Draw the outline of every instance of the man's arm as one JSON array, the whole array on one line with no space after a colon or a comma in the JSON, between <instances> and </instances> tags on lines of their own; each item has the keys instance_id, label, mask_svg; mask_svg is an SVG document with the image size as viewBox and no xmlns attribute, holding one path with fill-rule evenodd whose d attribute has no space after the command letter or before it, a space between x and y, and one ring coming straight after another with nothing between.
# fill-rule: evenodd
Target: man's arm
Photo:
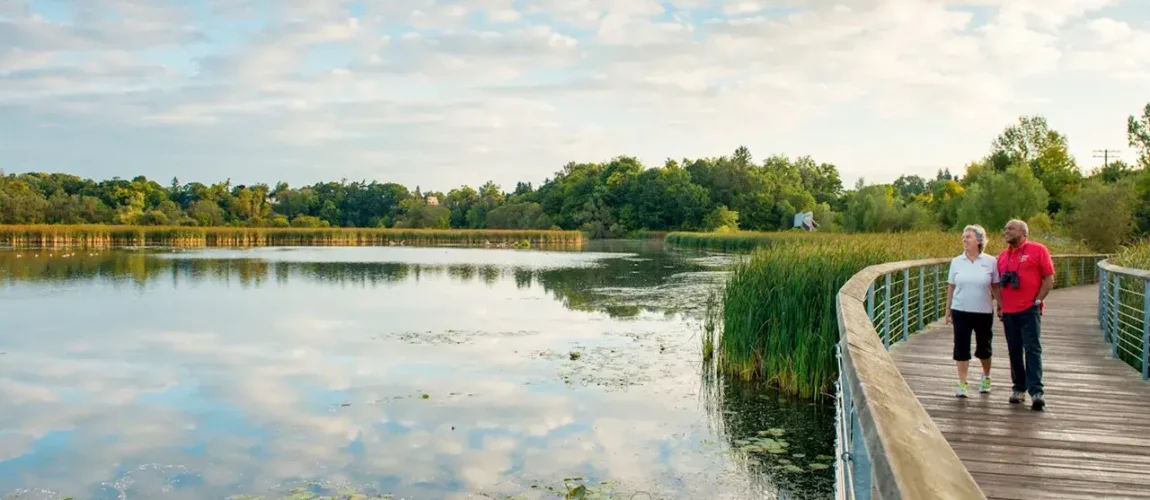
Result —
<instances>
[{"instance_id":1,"label":"man's arm","mask_svg":"<svg viewBox=\"0 0 1150 500\"><path fill-rule=\"evenodd\" d=\"M1051 255L1048 251L1043 249L1040 263L1040 271L1043 277L1039 292L1036 299L1040 301L1044 301L1046 297L1052 289L1054 284L1054 277L1055 271Z\"/></svg>"},{"instance_id":2,"label":"man's arm","mask_svg":"<svg viewBox=\"0 0 1150 500\"><path fill-rule=\"evenodd\" d=\"M1052 289L1054 284L1054 274L1049 274L1043 277L1039 292L1038 293L1037 300L1044 301L1046 297Z\"/></svg>"}]
</instances>

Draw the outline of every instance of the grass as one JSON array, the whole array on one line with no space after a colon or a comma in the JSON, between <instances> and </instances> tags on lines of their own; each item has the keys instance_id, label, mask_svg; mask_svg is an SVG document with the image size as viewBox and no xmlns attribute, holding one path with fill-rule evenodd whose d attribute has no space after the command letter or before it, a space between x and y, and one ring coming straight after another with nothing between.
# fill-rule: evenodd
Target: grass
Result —
<instances>
[{"instance_id":1,"label":"grass","mask_svg":"<svg viewBox=\"0 0 1150 500\"><path fill-rule=\"evenodd\" d=\"M233 247L268 246L453 246L519 248L577 246L583 243L583 234L577 231L523 230L442 230L363 228L244 228L222 227L142 226L85 225L2 225L0 229L0 244L20 248L63 248L67 247L100 248L119 246Z\"/></svg>"},{"instance_id":2,"label":"grass","mask_svg":"<svg viewBox=\"0 0 1150 500\"><path fill-rule=\"evenodd\" d=\"M675 233L668 236L669 243L686 242L697 248L724 248L751 251L750 256L737 264L725 286L721 308L722 329L717 341L704 330L703 345L704 357L710 348L716 353L718 370L748 380L761 380L788 393L810 398L830 393L837 374L834 345L839 339L835 302L837 291L853 275L869 265L901 260L959 255L961 234L936 232L880 234L844 234L784 232L780 233L756 233L704 234ZM1090 253L1084 247L1060 241L1044 241L1054 253ZM1005 246L999 238L990 242L986 252L994 256Z\"/></svg>"},{"instance_id":3,"label":"grass","mask_svg":"<svg viewBox=\"0 0 1150 500\"><path fill-rule=\"evenodd\" d=\"M1150 238L1147 238L1128 246L1123 247L1113 256L1108 260L1115 265L1138 269L1150 270Z\"/></svg>"}]
</instances>

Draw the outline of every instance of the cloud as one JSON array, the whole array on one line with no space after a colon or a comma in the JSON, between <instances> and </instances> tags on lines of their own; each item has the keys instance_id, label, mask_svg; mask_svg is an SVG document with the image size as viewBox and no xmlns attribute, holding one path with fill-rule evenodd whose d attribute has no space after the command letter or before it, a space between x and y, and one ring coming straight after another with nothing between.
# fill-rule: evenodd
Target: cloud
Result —
<instances>
[{"instance_id":1,"label":"cloud","mask_svg":"<svg viewBox=\"0 0 1150 500\"><path fill-rule=\"evenodd\" d=\"M410 1L287 0L270 5L252 0L145 1L141 0L74 0L52 10L29 2L4 2L0 19L0 116L17 135L7 154L14 163L99 177L143 175L180 179L312 182L348 176L431 186L543 180L568 161L594 161L629 153L657 165L665 158L725 154L744 143L759 154L807 154L838 164L845 180L881 180L894 172L929 174L943 165L956 168L986 153L985 145L1014 115L1082 108L1070 75L1091 74L1092 84L1115 99L1105 110L1116 124L1142 104L1135 88L1150 77L1150 15L1133 0L866 0L848 3L819 0L538 1L524 4L508 0ZM1118 141L1099 112L1055 122L1083 152L1098 144ZM48 124L72 140L70 152L33 133ZM914 155L889 155L908 141L925 145Z\"/></svg>"}]
</instances>

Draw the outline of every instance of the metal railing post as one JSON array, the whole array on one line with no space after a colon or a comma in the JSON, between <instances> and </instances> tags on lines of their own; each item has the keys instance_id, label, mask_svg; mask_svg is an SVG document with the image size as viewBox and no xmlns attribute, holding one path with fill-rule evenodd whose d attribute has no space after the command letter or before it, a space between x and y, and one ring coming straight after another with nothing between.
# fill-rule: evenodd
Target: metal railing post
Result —
<instances>
[{"instance_id":1,"label":"metal railing post","mask_svg":"<svg viewBox=\"0 0 1150 500\"><path fill-rule=\"evenodd\" d=\"M890 274L885 275L884 292L883 296L884 300L883 337L884 346L889 350L890 342L890 332L889 328L890 318Z\"/></svg>"},{"instance_id":2,"label":"metal railing post","mask_svg":"<svg viewBox=\"0 0 1150 500\"><path fill-rule=\"evenodd\" d=\"M1098 271L1100 279L1099 280L1098 305L1098 317L1103 336L1103 342L1107 341L1108 337L1106 323L1106 306L1107 288L1108 282L1105 278L1105 271L1100 269Z\"/></svg>"},{"instance_id":3,"label":"metal railing post","mask_svg":"<svg viewBox=\"0 0 1150 500\"><path fill-rule=\"evenodd\" d=\"M1086 257L1080 257L1080 273L1079 278L1082 284L1086 284L1088 280L1086 279L1085 274L1085 263Z\"/></svg>"},{"instance_id":4,"label":"metal railing post","mask_svg":"<svg viewBox=\"0 0 1150 500\"><path fill-rule=\"evenodd\" d=\"M908 340L909 334L908 330L909 326L909 268L903 270L903 295L902 340Z\"/></svg>"},{"instance_id":5,"label":"metal railing post","mask_svg":"<svg viewBox=\"0 0 1150 500\"><path fill-rule=\"evenodd\" d=\"M1142 376L1144 381L1150 381L1150 279L1145 279L1143 293L1144 297L1143 314L1143 335L1142 358Z\"/></svg>"},{"instance_id":6,"label":"metal railing post","mask_svg":"<svg viewBox=\"0 0 1150 500\"><path fill-rule=\"evenodd\" d=\"M940 281L940 275L941 265L936 264L934 270L934 278L935 282L934 289L936 298L933 317L937 319L943 316L945 312L945 290Z\"/></svg>"},{"instance_id":7,"label":"metal railing post","mask_svg":"<svg viewBox=\"0 0 1150 500\"><path fill-rule=\"evenodd\" d=\"M1121 274L1117 273L1113 273L1113 281L1111 285L1111 297L1113 301L1110 305L1110 309L1112 325L1112 330L1110 335L1112 346L1112 357L1118 359L1118 347L1121 330L1118 316L1120 308Z\"/></svg>"},{"instance_id":8,"label":"metal railing post","mask_svg":"<svg viewBox=\"0 0 1150 500\"><path fill-rule=\"evenodd\" d=\"M925 287L925 266L919 268L919 278L918 311L918 330L921 331L924 327L925 324L924 317Z\"/></svg>"},{"instance_id":9,"label":"metal railing post","mask_svg":"<svg viewBox=\"0 0 1150 500\"><path fill-rule=\"evenodd\" d=\"M874 317L874 296L875 292L873 283L870 285L868 285L867 292L866 305L868 317L873 321Z\"/></svg>"}]
</instances>

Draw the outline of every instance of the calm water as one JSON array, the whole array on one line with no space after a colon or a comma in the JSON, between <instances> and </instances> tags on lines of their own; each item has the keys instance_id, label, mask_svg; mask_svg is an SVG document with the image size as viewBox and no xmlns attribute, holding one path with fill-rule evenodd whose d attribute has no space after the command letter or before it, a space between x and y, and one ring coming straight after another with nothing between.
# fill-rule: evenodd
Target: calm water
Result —
<instances>
[{"instance_id":1,"label":"calm water","mask_svg":"<svg viewBox=\"0 0 1150 500\"><path fill-rule=\"evenodd\" d=\"M833 409L710 376L701 363L700 333L705 294L724 279L725 258L665 251L656 243L596 242L579 252L393 248L335 248L73 251L0 250L0 497L5 498L173 498L285 498L353 491L397 498L553 498L583 484L590 498L824 498L830 495L833 472L827 468L834 441Z\"/></svg>"}]
</instances>

